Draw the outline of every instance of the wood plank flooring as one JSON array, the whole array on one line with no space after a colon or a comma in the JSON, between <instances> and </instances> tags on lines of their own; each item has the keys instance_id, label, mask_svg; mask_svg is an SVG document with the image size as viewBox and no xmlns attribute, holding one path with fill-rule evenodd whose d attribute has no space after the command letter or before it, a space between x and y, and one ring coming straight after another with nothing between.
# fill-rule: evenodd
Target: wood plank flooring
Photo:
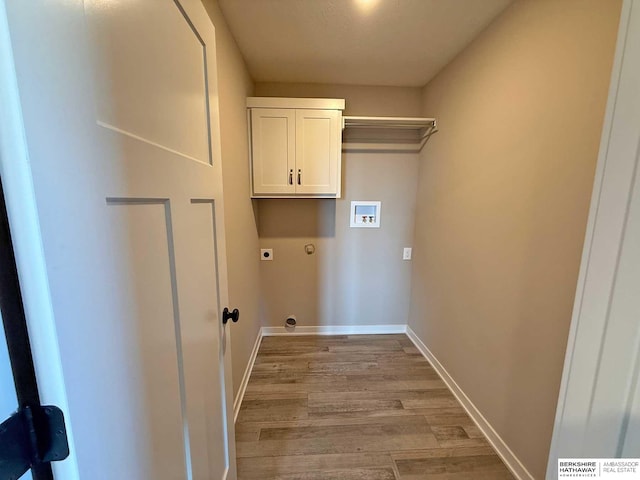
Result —
<instances>
[{"instance_id":1,"label":"wood plank flooring","mask_svg":"<svg viewBox=\"0 0 640 480\"><path fill-rule=\"evenodd\" d=\"M262 341L236 424L238 480L414 480L423 479L446 480L500 480L513 478L498 456L433 369L405 335L359 335L355 336L309 336L265 337Z\"/></svg>"}]
</instances>

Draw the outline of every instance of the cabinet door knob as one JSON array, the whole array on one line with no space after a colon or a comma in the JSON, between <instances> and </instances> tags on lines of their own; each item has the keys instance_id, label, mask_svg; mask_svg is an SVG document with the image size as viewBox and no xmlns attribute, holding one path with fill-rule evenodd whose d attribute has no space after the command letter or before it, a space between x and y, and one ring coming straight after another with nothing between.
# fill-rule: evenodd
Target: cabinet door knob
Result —
<instances>
[{"instance_id":1,"label":"cabinet door knob","mask_svg":"<svg viewBox=\"0 0 640 480\"><path fill-rule=\"evenodd\" d=\"M293 169L290 169L289 176L289 185L293 185Z\"/></svg>"},{"instance_id":2,"label":"cabinet door knob","mask_svg":"<svg viewBox=\"0 0 640 480\"><path fill-rule=\"evenodd\" d=\"M298 185L301 185L301 169L298 169L298 174L297 181Z\"/></svg>"},{"instance_id":3,"label":"cabinet door knob","mask_svg":"<svg viewBox=\"0 0 640 480\"><path fill-rule=\"evenodd\" d=\"M222 319L222 323L225 324L231 319L234 323L238 322L239 318L239 309L234 309L231 313L227 307L226 306L223 311Z\"/></svg>"}]
</instances>

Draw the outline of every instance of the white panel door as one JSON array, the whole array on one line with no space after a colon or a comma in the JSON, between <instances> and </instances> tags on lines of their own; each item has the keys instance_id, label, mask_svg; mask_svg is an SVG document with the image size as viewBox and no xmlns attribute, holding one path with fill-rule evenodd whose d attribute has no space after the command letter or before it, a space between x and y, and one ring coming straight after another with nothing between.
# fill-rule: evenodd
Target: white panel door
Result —
<instances>
[{"instance_id":1,"label":"white panel door","mask_svg":"<svg viewBox=\"0 0 640 480\"><path fill-rule=\"evenodd\" d=\"M333 110L296 110L296 194L339 194L339 173L338 169L340 152L340 137L341 133L340 112Z\"/></svg>"},{"instance_id":2,"label":"white panel door","mask_svg":"<svg viewBox=\"0 0 640 480\"><path fill-rule=\"evenodd\" d=\"M253 178L253 191L255 195L266 194L295 194L294 176L295 160L295 110L289 109L251 109L252 146L253 158L252 164Z\"/></svg>"},{"instance_id":3,"label":"white panel door","mask_svg":"<svg viewBox=\"0 0 640 480\"><path fill-rule=\"evenodd\" d=\"M199 0L144 0L128 1L94 0L3 0L6 8L44 258L50 299L68 404L66 415L79 479L85 480L174 480L235 478L234 437L231 406L229 334L220 319L227 297L214 28Z\"/></svg>"}]
</instances>

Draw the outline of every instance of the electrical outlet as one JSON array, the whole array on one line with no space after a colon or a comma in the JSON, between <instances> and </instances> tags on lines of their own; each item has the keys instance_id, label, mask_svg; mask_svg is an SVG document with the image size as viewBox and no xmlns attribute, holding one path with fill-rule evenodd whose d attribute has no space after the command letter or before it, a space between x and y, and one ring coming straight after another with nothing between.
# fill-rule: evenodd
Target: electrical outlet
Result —
<instances>
[{"instance_id":1,"label":"electrical outlet","mask_svg":"<svg viewBox=\"0 0 640 480\"><path fill-rule=\"evenodd\" d=\"M270 249L261 249L260 252L260 257L261 261L272 261L273 259L273 249L268 248Z\"/></svg>"},{"instance_id":2,"label":"electrical outlet","mask_svg":"<svg viewBox=\"0 0 640 480\"><path fill-rule=\"evenodd\" d=\"M408 247L405 247L403 250L403 260L411 260L412 256L412 248Z\"/></svg>"}]
</instances>

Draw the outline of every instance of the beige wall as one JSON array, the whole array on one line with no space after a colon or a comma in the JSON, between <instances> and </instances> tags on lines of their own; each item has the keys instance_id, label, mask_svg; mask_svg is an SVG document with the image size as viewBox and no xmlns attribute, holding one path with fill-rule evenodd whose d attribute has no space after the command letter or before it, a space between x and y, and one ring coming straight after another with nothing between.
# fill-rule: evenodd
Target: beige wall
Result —
<instances>
[{"instance_id":1,"label":"beige wall","mask_svg":"<svg viewBox=\"0 0 640 480\"><path fill-rule=\"evenodd\" d=\"M271 199L259 201L260 244L263 248L274 248L274 261L261 263L262 295L265 325L282 326L287 315L296 314L299 325L342 325L405 324L408 317L411 262L402 261L402 248L411 244L415 211L415 195L417 186L418 154L349 153L343 155L343 198L338 200ZM255 95L264 96L345 98L347 114L364 115L410 116L419 114L421 89L412 88L364 87L304 84L258 84ZM350 200L382 200L381 229L349 229ZM316 247L315 255L307 255L303 249L306 243L313 243Z\"/></svg>"},{"instance_id":2,"label":"beige wall","mask_svg":"<svg viewBox=\"0 0 640 480\"><path fill-rule=\"evenodd\" d=\"M423 150L419 182L411 298L410 325L536 479L544 476L581 253L615 43L620 4L618 0L533 0L516 2L423 90L423 114L438 118L440 130Z\"/></svg>"},{"instance_id":3,"label":"beige wall","mask_svg":"<svg viewBox=\"0 0 640 480\"><path fill-rule=\"evenodd\" d=\"M256 221L249 191L249 170L246 109L246 97L252 95L254 86L242 57L215 0L203 0L216 29L218 75L224 198L230 308L239 308L241 315L239 322L231 326L231 340L234 396L237 392L261 324L259 308L259 247Z\"/></svg>"}]
</instances>

